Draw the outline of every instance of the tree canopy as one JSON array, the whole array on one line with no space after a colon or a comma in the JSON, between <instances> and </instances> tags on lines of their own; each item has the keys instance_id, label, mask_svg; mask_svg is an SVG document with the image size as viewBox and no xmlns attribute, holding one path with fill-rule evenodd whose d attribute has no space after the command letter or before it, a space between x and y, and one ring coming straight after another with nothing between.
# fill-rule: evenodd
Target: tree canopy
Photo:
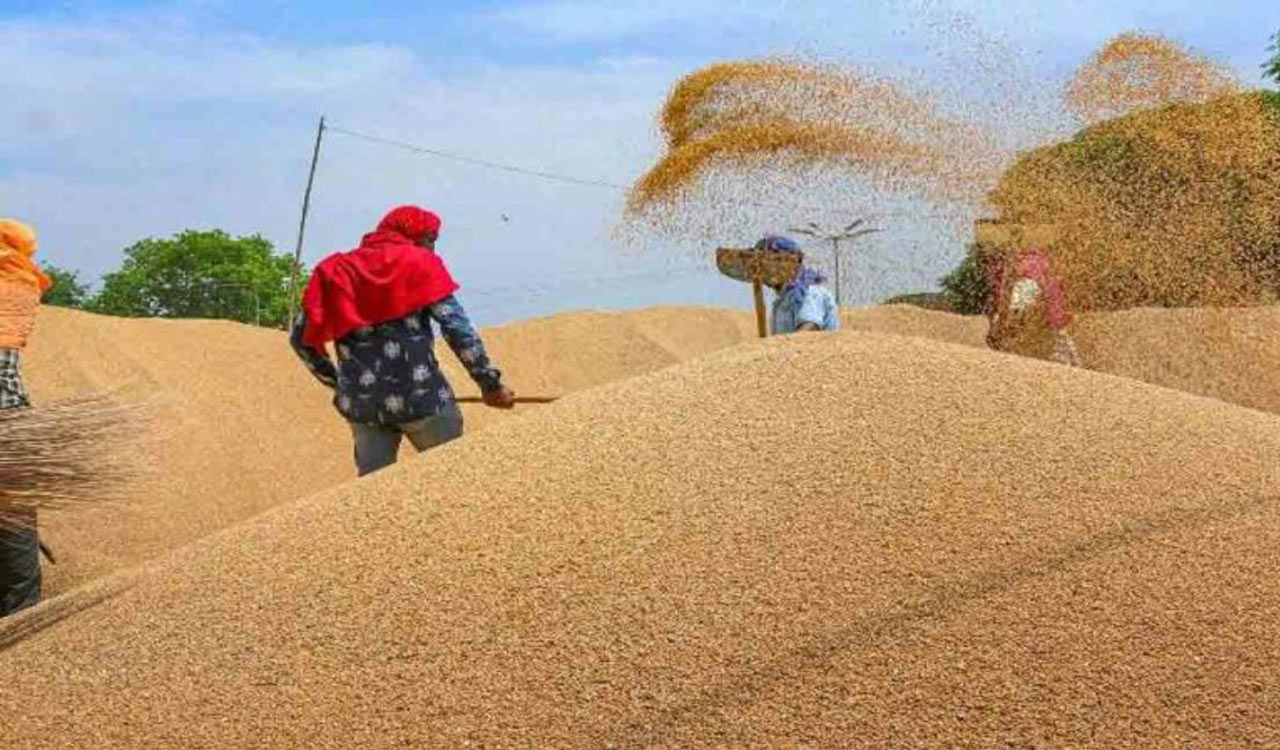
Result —
<instances>
[{"instance_id":1,"label":"tree canopy","mask_svg":"<svg viewBox=\"0 0 1280 750\"><path fill-rule=\"evenodd\" d=\"M42 269L50 278L54 284L44 294L41 301L47 305L72 308L83 308L92 296L88 283L80 281L78 272L49 264Z\"/></svg>"},{"instance_id":2,"label":"tree canopy","mask_svg":"<svg viewBox=\"0 0 1280 750\"><path fill-rule=\"evenodd\" d=\"M1263 65L1264 74L1272 79L1278 84L1280 84L1280 32L1277 32L1272 38L1272 45L1267 49L1273 53L1271 58Z\"/></svg>"},{"instance_id":3,"label":"tree canopy","mask_svg":"<svg viewBox=\"0 0 1280 750\"><path fill-rule=\"evenodd\" d=\"M120 269L104 277L101 291L89 306L97 312L128 317L218 318L279 327L286 325L290 276L294 261L289 255L275 253L271 243L259 235L232 237L222 230L199 231L188 230L166 239L145 239L124 250L125 260Z\"/></svg>"}]
</instances>

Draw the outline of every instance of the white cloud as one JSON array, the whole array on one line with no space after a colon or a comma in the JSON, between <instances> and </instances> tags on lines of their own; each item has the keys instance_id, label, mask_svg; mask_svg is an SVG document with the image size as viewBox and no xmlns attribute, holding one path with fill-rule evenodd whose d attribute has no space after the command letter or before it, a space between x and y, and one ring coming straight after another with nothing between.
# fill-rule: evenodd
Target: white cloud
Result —
<instances>
[{"instance_id":1,"label":"white cloud","mask_svg":"<svg viewBox=\"0 0 1280 750\"><path fill-rule=\"evenodd\" d=\"M688 0L647 0L643 2L625 1L604 3L587 0L550 0L524 3L483 13L483 18L552 40L563 42L599 41L639 36L657 31L678 31L689 25L713 23L721 28L746 22L768 21L786 7L786 2L777 0L745 0L709 2L696 2Z\"/></svg>"}]
</instances>

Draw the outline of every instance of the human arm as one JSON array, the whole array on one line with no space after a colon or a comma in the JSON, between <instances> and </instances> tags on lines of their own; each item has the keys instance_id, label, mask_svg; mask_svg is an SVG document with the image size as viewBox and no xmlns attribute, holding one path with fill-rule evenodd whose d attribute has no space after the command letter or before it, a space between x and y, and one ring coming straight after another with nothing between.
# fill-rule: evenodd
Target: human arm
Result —
<instances>
[{"instance_id":1,"label":"human arm","mask_svg":"<svg viewBox=\"0 0 1280 750\"><path fill-rule=\"evenodd\" d=\"M428 314L439 326L444 339L479 388L487 405L499 408L510 408L514 403L514 394L501 382L501 372L493 366L481 340L460 302L452 295L428 307Z\"/></svg>"},{"instance_id":2,"label":"human arm","mask_svg":"<svg viewBox=\"0 0 1280 750\"><path fill-rule=\"evenodd\" d=\"M295 320L291 330L290 343L295 353L303 362L316 379L329 388L336 388L337 382L337 370L333 362L325 353L317 351L304 342L306 319L305 313L300 313Z\"/></svg>"}]
</instances>

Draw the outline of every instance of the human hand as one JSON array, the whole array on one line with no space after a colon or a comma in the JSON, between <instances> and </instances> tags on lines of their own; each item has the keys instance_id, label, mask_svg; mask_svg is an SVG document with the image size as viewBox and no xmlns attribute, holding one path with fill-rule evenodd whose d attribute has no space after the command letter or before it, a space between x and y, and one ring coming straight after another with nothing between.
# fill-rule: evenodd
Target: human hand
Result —
<instances>
[{"instance_id":1,"label":"human hand","mask_svg":"<svg viewBox=\"0 0 1280 750\"><path fill-rule=\"evenodd\" d=\"M509 409L513 408L515 401L515 394L511 389L505 386L500 386L494 390L483 392L482 397L483 403L489 407L503 409Z\"/></svg>"}]
</instances>

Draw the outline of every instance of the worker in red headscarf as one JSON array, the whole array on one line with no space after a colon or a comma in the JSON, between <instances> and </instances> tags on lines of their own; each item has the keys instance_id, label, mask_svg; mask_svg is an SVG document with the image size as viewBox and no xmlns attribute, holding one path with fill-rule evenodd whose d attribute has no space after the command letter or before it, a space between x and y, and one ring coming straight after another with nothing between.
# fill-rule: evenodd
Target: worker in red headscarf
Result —
<instances>
[{"instance_id":1,"label":"worker in red headscarf","mask_svg":"<svg viewBox=\"0 0 1280 750\"><path fill-rule=\"evenodd\" d=\"M509 410L514 403L514 393L502 383L500 372L492 366L482 343L455 294L459 287L434 249L442 223L436 214L414 206L402 206L391 211L355 250L329 256L317 266L304 293L302 309L291 332L291 345L318 380L335 391L334 405L352 427L358 473L363 476L395 462L402 437L407 436L419 452L462 435L462 414L434 355L433 321L481 391L485 405ZM335 342L337 365L325 350L328 342Z\"/></svg>"},{"instance_id":2,"label":"worker in red headscarf","mask_svg":"<svg viewBox=\"0 0 1280 750\"><path fill-rule=\"evenodd\" d=\"M979 262L988 279L989 292L985 311L990 322L987 342L991 348L1049 360L1073 366L1081 366L1079 354L1068 329L1071 321L1064 282L1053 270L1047 250L1038 248L1013 254L989 252L979 257Z\"/></svg>"}]
</instances>

